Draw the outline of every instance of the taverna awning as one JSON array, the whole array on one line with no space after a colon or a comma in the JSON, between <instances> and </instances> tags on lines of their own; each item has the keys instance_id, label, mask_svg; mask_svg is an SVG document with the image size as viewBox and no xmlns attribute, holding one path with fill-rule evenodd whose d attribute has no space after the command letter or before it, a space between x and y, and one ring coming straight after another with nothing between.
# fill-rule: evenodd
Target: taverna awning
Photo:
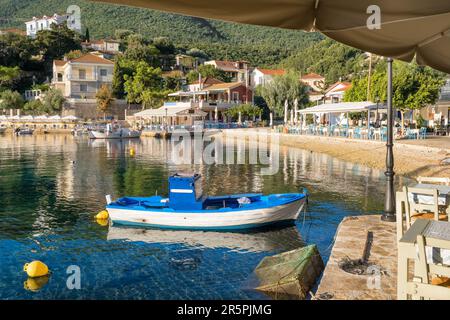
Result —
<instances>
[{"instance_id":1,"label":"taverna awning","mask_svg":"<svg viewBox=\"0 0 450 320\"><path fill-rule=\"evenodd\" d=\"M376 103L365 101L367 102L346 102L338 103L324 104L304 109L297 111L301 114L334 113L361 112L366 112L377 109L380 110L384 107L381 105L377 105Z\"/></svg>"},{"instance_id":2,"label":"taverna awning","mask_svg":"<svg viewBox=\"0 0 450 320\"><path fill-rule=\"evenodd\" d=\"M180 116L201 117L206 117L207 113L197 109L193 109L187 105L182 107L161 107L157 109L150 109L144 110L135 114L134 116L142 118L165 117L176 117Z\"/></svg>"},{"instance_id":3,"label":"taverna awning","mask_svg":"<svg viewBox=\"0 0 450 320\"><path fill-rule=\"evenodd\" d=\"M188 96L188 97L192 96L201 95L205 95L209 92L203 91L179 91L172 93L168 94L169 97L184 97Z\"/></svg>"},{"instance_id":4,"label":"taverna awning","mask_svg":"<svg viewBox=\"0 0 450 320\"><path fill-rule=\"evenodd\" d=\"M243 23L309 31L319 31L333 39L356 48L383 56L395 58L409 62L415 57L419 64L424 64L445 72L450 73L450 0L294 0L216 0L212 2L207 0L91 0L105 2L142 7L199 17L216 19Z\"/></svg>"}]
</instances>

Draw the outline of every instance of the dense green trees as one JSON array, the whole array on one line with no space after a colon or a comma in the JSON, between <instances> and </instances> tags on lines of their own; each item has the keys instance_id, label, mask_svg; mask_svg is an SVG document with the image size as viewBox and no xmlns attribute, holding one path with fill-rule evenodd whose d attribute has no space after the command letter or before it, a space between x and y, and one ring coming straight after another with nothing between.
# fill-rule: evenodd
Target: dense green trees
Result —
<instances>
[{"instance_id":1,"label":"dense green trees","mask_svg":"<svg viewBox=\"0 0 450 320\"><path fill-rule=\"evenodd\" d=\"M51 88L45 93L43 100L43 109L44 107L43 113L51 114L60 113L66 101L61 91L57 89Z\"/></svg>"},{"instance_id":2,"label":"dense green trees","mask_svg":"<svg viewBox=\"0 0 450 320\"><path fill-rule=\"evenodd\" d=\"M270 82L263 86L259 86L256 91L256 95L261 97L271 112L273 112L275 116L282 116L284 112L284 106L286 99L291 106L292 106L295 99L297 99L299 108L303 108L307 106L309 102L308 93L308 87L299 80L299 73L291 71L282 76L276 76L272 82Z\"/></svg>"},{"instance_id":3,"label":"dense green trees","mask_svg":"<svg viewBox=\"0 0 450 320\"><path fill-rule=\"evenodd\" d=\"M24 103L24 99L23 99L21 94L16 91L7 90L0 93L0 109L20 109L23 107Z\"/></svg>"},{"instance_id":4,"label":"dense green trees","mask_svg":"<svg viewBox=\"0 0 450 320\"><path fill-rule=\"evenodd\" d=\"M106 118L106 113L110 110L113 100L114 100L112 92L108 86L104 85L98 90L98 91L96 95L97 106L98 110L102 112L104 114L104 118Z\"/></svg>"},{"instance_id":5,"label":"dense green trees","mask_svg":"<svg viewBox=\"0 0 450 320\"><path fill-rule=\"evenodd\" d=\"M136 64L132 75L126 74L124 76L124 90L127 95L127 101L130 103L142 103L145 101L149 102L149 97L153 97L155 92L162 91L164 83L161 70L158 68L154 68L145 62L141 61Z\"/></svg>"},{"instance_id":6,"label":"dense green trees","mask_svg":"<svg viewBox=\"0 0 450 320\"><path fill-rule=\"evenodd\" d=\"M81 50L81 39L79 34L71 30L65 25L61 25L57 26L53 24L50 30L45 30L38 32L36 37L35 42L39 50L43 57L44 63L51 73L51 68L54 59L62 59L66 53L77 50Z\"/></svg>"},{"instance_id":7,"label":"dense green trees","mask_svg":"<svg viewBox=\"0 0 450 320\"><path fill-rule=\"evenodd\" d=\"M0 64L0 93L8 89L13 89L14 85L20 78L21 73L19 67L11 67L1 66Z\"/></svg>"},{"instance_id":8,"label":"dense green trees","mask_svg":"<svg viewBox=\"0 0 450 320\"><path fill-rule=\"evenodd\" d=\"M238 105L231 108L226 111L226 115L230 117L235 120L239 118L239 113L241 116L241 120L248 119L252 119L250 120L257 119L255 118L261 116L262 112L261 108L255 105L249 104L240 104L242 105Z\"/></svg>"},{"instance_id":9,"label":"dense green trees","mask_svg":"<svg viewBox=\"0 0 450 320\"><path fill-rule=\"evenodd\" d=\"M353 76L366 72L368 65L365 60L365 56L362 51L349 47L329 39L326 39L311 46L307 47L288 58L280 62L280 66L286 68L295 70L303 74L313 72L323 75L326 79L327 84L334 83L340 79L345 80L349 80Z\"/></svg>"},{"instance_id":10,"label":"dense green trees","mask_svg":"<svg viewBox=\"0 0 450 320\"><path fill-rule=\"evenodd\" d=\"M215 78L217 79L225 82L229 82L231 79L229 75L223 71L215 68L213 65L200 65L197 70L193 70L188 73L187 76L187 82L192 83L199 80L199 75L200 73L203 79L207 77Z\"/></svg>"},{"instance_id":11,"label":"dense green trees","mask_svg":"<svg viewBox=\"0 0 450 320\"><path fill-rule=\"evenodd\" d=\"M439 92L445 82L445 75L430 68L402 62L395 60L393 68L393 104L396 109L400 110L402 114L409 110L417 110L431 104L434 104L439 97ZM386 101L387 97L387 83L386 62L380 62L371 78L370 87L369 100L374 101L378 100L382 101ZM368 76L359 79L355 79L352 83L352 88L347 91L344 97L344 101L363 101L367 100L367 94Z\"/></svg>"},{"instance_id":12,"label":"dense green trees","mask_svg":"<svg viewBox=\"0 0 450 320\"><path fill-rule=\"evenodd\" d=\"M247 60L255 65L268 66L274 66L281 60L308 46L322 37L319 33L307 33L299 31L244 25L164 13L156 11L116 5L97 3L86 0L31 0L21 1L19 6L16 0L1 0L0 9L2 16L11 18L10 26L24 28L23 20L14 18L24 18L47 14L54 12L64 12L69 5L74 4L80 6L82 14L82 25L89 28L90 39L95 39L112 37L116 35L126 36L128 30L142 34L146 39L163 38L169 39L174 48L184 52L194 47L203 51L212 58L219 59L240 59ZM171 45L167 46L161 45L161 53L171 52Z\"/></svg>"}]
</instances>

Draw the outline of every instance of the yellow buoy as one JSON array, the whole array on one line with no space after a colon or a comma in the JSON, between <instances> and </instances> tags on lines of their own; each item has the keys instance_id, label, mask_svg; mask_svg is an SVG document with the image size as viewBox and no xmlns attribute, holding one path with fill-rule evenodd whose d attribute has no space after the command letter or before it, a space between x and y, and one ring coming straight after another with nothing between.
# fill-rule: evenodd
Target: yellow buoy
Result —
<instances>
[{"instance_id":1,"label":"yellow buoy","mask_svg":"<svg viewBox=\"0 0 450 320\"><path fill-rule=\"evenodd\" d=\"M109 224L109 223L108 219L96 219L97 224L99 224L101 226L108 226Z\"/></svg>"},{"instance_id":2,"label":"yellow buoy","mask_svg":"<svg viewBox=\"0 0 450 320\"><path fill-rule=\"evenodd\" d=\"M45 276L49 274L49 270L47 266L42 262L37 260L30 263L25 264L23 269L27 274L30 278L33 278Z\"/></svg>"},{"instance_id":3,"label":"yellow buoy","mask_svg":"<svg viewBox=\"0 0 450 320\"><path fill-rule=\"evenodd\" d=\"M135 155L135 149L134 148L130 148L129 153L131 157L134 157Z\"/></svg>"},{"instance_id":4,"label":"yellow buoy","mask_svg":"<svg viewBox=\"0 0 450 320\"><path fill-rule=\"evenodd\" d=\"M101 220L107 220L109 218L109 214L107 210L104 210L100 212L94 217L98 220L100 219Z\"/></svg>"},{"instance_id":5,"label":"yellow buoy","mask_svg":"<svg viewBox=\"0 0 450 320\"><path fill-rule=\"evenodd\" d=\"M28 278L24 283L24 289L30 291L36 292L38 291L48 283L49 277L47 276L40 276L42 277L34 278Z\"/></svg>"}]
</instances>

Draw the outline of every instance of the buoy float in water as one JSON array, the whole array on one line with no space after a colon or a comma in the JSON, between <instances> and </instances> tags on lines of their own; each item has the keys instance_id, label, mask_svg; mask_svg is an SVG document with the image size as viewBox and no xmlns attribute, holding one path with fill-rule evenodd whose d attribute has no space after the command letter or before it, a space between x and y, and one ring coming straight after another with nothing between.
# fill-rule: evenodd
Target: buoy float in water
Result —
<instances>
[{"instance_id":1,"label":"buoy float in water","mask_svg":"<svg viewBox=\"0 0 450 320\"><path fill-rule=\"evenodd\" d=\"M23 269L27 274L30 278L35 278L45 276L49 274L49 270L47 266L47 265L40 261L36 260L34 262L28 263L25 264Z\"/></svg>"},{"instance_id":2,"label":"buoy float in water","mask_svg":"<svg viewBox=\"0 0 450 320\"><path fill-rule=\"evenodd\" d=\"M97 224L99 224L101 226L108 226L109 224L109 220L107 219L96 219Z\"/></svg>"},{"instance_id":3,"label":"buoy float in water","mask_svg":"<svg viewBox=\"0 0 450 320\"><path fill-rule=\"evenodd\" d=\"M42 277L34 278L28 278L24 283L24 289L30 291L36 292L38 291L48 283L49 277L47 276L40 276Z\"/></svg>"},{"instance_id":4,"label":"buoy float in water","mask_svg":"<svg viewBox=\"0 0 450 320\"><path fill-rule=\"evenodd\" d=\"M107 210L104 210L100 212L94 217L98 220L107 220L109 218L109 214Z\"/></svg>"},{"instance_id":5,"label":"buoy float in water","mask_svg":"<svg viewBox=\"0 0 450 320\"><path fill-rule=\"evenodd\" d=\"M129 153L131 157L134 157L135 155L135 149L134 148L130 148Z\"/></svg>"}]
</instances>

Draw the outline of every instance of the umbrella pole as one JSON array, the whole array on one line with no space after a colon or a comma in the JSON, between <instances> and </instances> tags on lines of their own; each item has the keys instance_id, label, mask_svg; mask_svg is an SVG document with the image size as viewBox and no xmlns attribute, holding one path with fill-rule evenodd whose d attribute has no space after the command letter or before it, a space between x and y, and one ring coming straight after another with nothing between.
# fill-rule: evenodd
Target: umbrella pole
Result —
<instances>
[{"instance_id":1,"label":"umbrella pole","mask_svg":"<svg viewBox=\"0 0 450 320\"><path fill-rule=\"evenodd\" d=\"M387 141L386 145L387 149L386 158L386 187L385 204L384 213L381 218L381 220L391 222L396 222L395 209L394 180L394 176L395 174L394 169L393 142L393 120L392 91L392 67L393 61L392 57L387 59L388 71L387 69L388 76L387 99Z\"/></svg>"}]
</instances>

